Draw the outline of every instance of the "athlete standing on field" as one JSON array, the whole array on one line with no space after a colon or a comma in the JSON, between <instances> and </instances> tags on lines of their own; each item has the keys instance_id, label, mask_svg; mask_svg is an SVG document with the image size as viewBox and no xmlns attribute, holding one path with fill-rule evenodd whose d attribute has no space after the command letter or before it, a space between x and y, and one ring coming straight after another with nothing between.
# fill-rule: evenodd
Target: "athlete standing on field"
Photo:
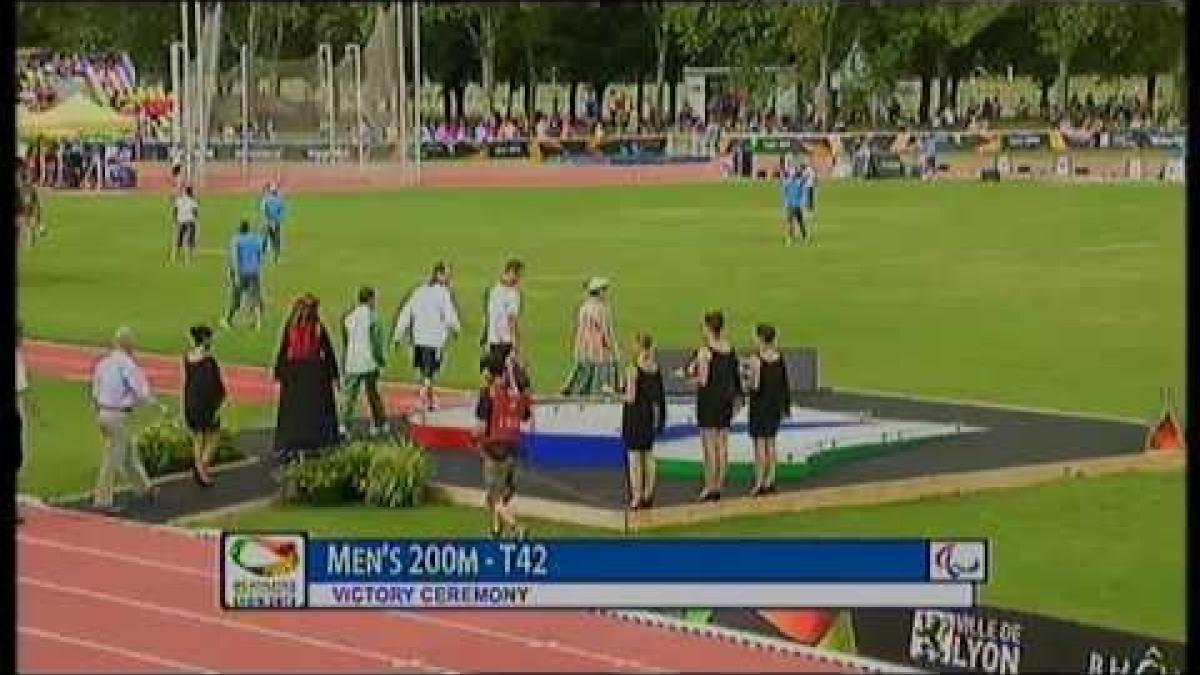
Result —
<instances>
[{"instance_id":1,"label":"athlete standing on field","mask_svg":"<svg viewBox=\"0 0 1200 675\"><path fill-rule=\"evenodd\" d=\"M807 240L807 234L804 224L804 213L806 192L804 183L800 173L793 169L786 174L783 180L783 195L785 214L785 245L792 246L798 229L802 240Z\"/></svg>"},{"instance_id":2,"label":"athlete standing on field","mask_svg":"<svg viewBox=\"0 0 1200 675\"><path fill-rule=\"evenodd\" d=\"M449 338L462 330L454 301L449 289L450 279L450 269L444 262L438 262L433 268L429 282L415 289L400 311L394 328L393 341L399 343L409 336L413 345L413 366L419 373L421 379L420 398L423 410L434 410L436 405L433 395L433 380L442 365L444 346Z\"/></svg>"},{"instance_id":3,"label":"athlete standing on field","mask_svg":"<svg viewBox=\"0 0 1200 675\"><path fill-rule=\"evenodd\" d=\"M281 250L281 230L285 207L277 185L269 182L264 191L264 196L261 202L261 209L265 226L266 247L272 251L275 262L279 261Z\"/></svg>"},{"instance_id":4,"label":"athlete standing on field","mask_svg":"<svg viewBox=\"0 0 1200 675\"><path fill-rule=\"evenodd\" d=\"M199 206L194 197L193 189L190 185L183 188L183 192L175 197L173 201L173 210L175 225L175 239L170 261L174 262L183 251L184 262L190 262L194 254L196 243L196 234L198 210Z\"/></svg>"}]
</instances>

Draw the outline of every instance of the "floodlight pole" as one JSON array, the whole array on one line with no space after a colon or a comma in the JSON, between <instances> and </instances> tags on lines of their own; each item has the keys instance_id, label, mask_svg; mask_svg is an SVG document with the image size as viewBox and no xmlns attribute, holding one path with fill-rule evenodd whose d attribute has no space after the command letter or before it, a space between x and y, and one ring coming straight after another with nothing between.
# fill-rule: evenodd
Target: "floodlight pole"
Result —
<instances>
[{"instance_id":1,"label":"floodlight pole","mask_svg":"<svg viewBox=\"0 0 1200 675\"><path fill-rule=\"evenodd\" d=\"M326 92L327 116L330 162L336 161L336 127L335 100L333 84L334 72L332 50L330 43L320 43L318 47L318 66L320 70L321 78L325 82Z\"/></svg>"},{"instance_id":2,"label":"floodlight pole","mask_svg":"<svg viewBox=\"0 0 1200 675\"><path fill-rule=\"evenodd\" d=\"M248 174L249 136L248 138L249 122L248 60L248 43L243 43L240 48L241 101L241 142L242 154L241 163L243 178Z\"/></svg>"},{"instance_id":3,"label":"floodlight pole","mask_svg":"<svg viewBox=\"0 0 1200 675\"><path fill-rule=\"evenodd\" d=\"M193 80L194 94L194 108L192 117L194 126L195 142L197 151L193 159L193 172L192 183L199 183L202 173L203 160L207 150L202 132L205 116L205 89L204 85L206 72L204 54L205 50L202 3L200 0L192 2L194 13L193 29L195 33L195 71Z\"/></svg>"},{"instance_id":4,"label":"floodlight pole","mask_svg":"<svg viewBox=\"0 0 1200 675\"><path fill-rule=\"evenodd\" d=\"M399 128L398 146L404 177L408 177L408 137L409 127L406 61L406 48L404 36L404 5L397 0L394 4L395 14L398 58Z\"/></svg>"},{"instance_id":5,"label":"floodlight pole","mask_svg":"<svg viewBox=\"0 0 1200 675\"><path fill-rule=\"evenodd\" d=\"M178 154L182 143L180 112L181 90L181 53L183 48L181 41L173 41L170 45L169 53L170 57L171 81L171 91L175 98L175 107L171 119L172 141L172 155Z\"/></svg>"},{"instance_id":6,"label":"floodlight pole","mask_svg":"<svg viewBox=\"0 0 1200 675\"><path fill-rule=\"evenodd\" d=\"M422 140L421 126L422 80L420 50L421 46L420 39L420 25L419 2L414 0L412 12L413 23L412 32L414 71L414 136L415 158L415 173L416 183L420 185Z\"/></svg>"},{"instance_id":7,"label":"floodlight pole","mask_svg":"<svg viewBox=\"0 0 1200 675\"><path fill-rule=\"evenodd\" d=\"M193 102L192 89L192 68L190 52L190 24L188 7L189 3L185 0L180 2L182 37L182 87L177 91L178 109L177 113L180 117L183 133L183 145L182 168L186 182L190 182L192 175L192 120L191 107Z\"/></svg>"},{"instance_id":8,"label":"floodlight pole","mask_svg":"<svg viewBox=\"0 0 1200 675\"><path fill-rule=\"evenodd\" d=\"M365 164L365 152L363 135L364 119L362 105L362 88L361 49L358 44L348 43L345 47L345 55L352 63L355 82L355 98L356 120L355 134L357 142L358 159L360 170Z\"/></svg>"}]
</instances>

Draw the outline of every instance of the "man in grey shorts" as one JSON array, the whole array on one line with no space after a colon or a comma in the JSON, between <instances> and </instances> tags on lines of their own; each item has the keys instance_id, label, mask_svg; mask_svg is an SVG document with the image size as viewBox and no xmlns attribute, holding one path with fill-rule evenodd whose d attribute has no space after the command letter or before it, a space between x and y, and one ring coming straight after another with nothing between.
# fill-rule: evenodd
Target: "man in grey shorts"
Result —
<instances>
[{"instance_id":1,"label":"man in grey shorts","mask_svg":"<svg viewBox=\"0 0 1200 675\"><path fill-rule=\"evenodd\" d=\"M114 480L117 473L133 484L144 497L152 501L158 490L151 484L138 452L131 446L127 424L130 413L140 404L154 404L164 412L168 409L154 397L144 374L132 357L133 349L132 331L123 326L115 332L113 350L96 364L92 379L92 394L97 413L97 422L105 441L105 453L94 489L93 506L97 509L110 512L115 510L113 503Z\"/></svg>"}]
</instances>

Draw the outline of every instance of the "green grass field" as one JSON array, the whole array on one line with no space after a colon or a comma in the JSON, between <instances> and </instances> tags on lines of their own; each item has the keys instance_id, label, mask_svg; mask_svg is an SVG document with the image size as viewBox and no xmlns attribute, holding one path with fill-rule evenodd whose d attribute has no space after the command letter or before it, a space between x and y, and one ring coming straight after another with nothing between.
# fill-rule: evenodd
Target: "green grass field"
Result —
<instances>
[{"instance_id":1,"label":"green grass field","mask_svg":"<svg viewBox=\"0 0 1200 675\"><path fill-rule=\"evenodd\" d=\"M283 264L268 268L269 329L218 334L217 349L224 362L267 365L290 297L309 289L323 296L326 321L333 325L361 284L377 285L388 317L437 258L452 261L466 331L450 351L445 385L473 385L482 294L511 254L527 261L524 321L536 385L544 391L557 387L568 365L571 318L585 277L597 273L615 280L613 297L620 333L649 329L665 347L695 345L703 311L724 307L736 344L747 347L756 321L777 323L784 344L818 347L825 384L1147 418L1158 412L1159 388L1183 383L1184 190L1176 185L844 183L822 186L814 246L783 248L777 190L770 184L588 189L412 190L391 194L291 195ZM997 565L987 601L1171 637L1183 636L1183 478L1176 472L1067 481L1046 487L887 506L735 520L654 534L771 535L984 535L995 541ZM51 238L24 255L19 273L21 317L30 337L102 345L119 323L133 326L144 349L177 353L193 321L216 321L226 303L225 246L238 218L254 216L252 197L201 197L200 259L192 267L171 267L165 262L171 233L165 197L52 195L45 202ZM88 486L100 454L81 386L35 381L48 428L32 430L37 438L22 488L44 495ZM475 509L436 506L410 511L274 508L246 514L224 524L358 534L479 535L483 516ZM388 376L410 380L407 353L396 353ZM537 531L548 536L581 533L581 528L542 523ZM266 411L247 411L241 425L269 420Z\"/></svg>"},{"instance_id":2,"label":"green grass field","mask_svg":"<svg viewBox=\"0 0 1200 675\"><path fill-rule=\"evenodd\" d=\"M37 411L27 422L27 450L25 466L19 476L18 491L48 499L80 494L90 489L95 480L103 452L102 439L93 417L89 385L80 383L35 376L31 380L31 389ZM231 405L222 410L222 421L227 428L260 427L274 423L269 411L254 407ZM142 408L136 414L130 428L136 428L156 419L160 413L155 408ZM178 400L162 394L161 399L176 413L179 409Z\"/></svg>"},{"instance_id":3,"label":"green grass field","mask_svg":"<svg viewBox=\"0 0 1200 675\"><path fill-rule=\"evenodd\" d=\"M283 263L266 271L270 329L220 334L216 347L227 361L267 364L289 299L307 289L323 297L325 319L334 324L361 284L375 284L389 316L436 259L452 260L465 329L449 354L447 385L473 384L483 291L510 254L528 261L524 317L537 387L556 388L567 368L571 320L583 280L592 273L610 276L619 331L650 330L664 346L691 346L698 341L700 315L709 308L725 308L734 341L747 347L755 322L776 322L784 344L819 347L827 384L1145 417L1156 411L1159 387L1183 382L1183 189L1173 185L932 184L928 183L832 183L821 189L815 246L787 249L781 245L777 189L765 184L594 189L432 190L337 196L292 195ZM253 215L253 198L201 196L200 260L189 269L166 265L170 228L165 199L127 196L104 198L50 197L45 211L53 233L44 246L25 254L20 273L22 318L31 337L103 344L119 322L133 325L146 349L174 352L182 347L187 326L198 320L217 321L227 300L224 269L226 244L238 218ZM396 354L390 376L408 380L408 354Z\"/></svg>"},{"instance_id":4,"label":"green grass field","mask_svg":"<svg viewBox=\"0 0 1200 675\"><path fill-rule=\"evenodd\" d=\"M834 509L766 517L741 518L649 532L646 536L838 536L987 537L996 559L991 580L982 594L986 603L1019 608L1176 639L1184 637L1184 482L1182 472L1165 474L1114 476L1071 480L1044 487L1008 490L959 498L940 498L879 507ZM479 510L449 506L432 506L414 510L277 507L204 522L206 526L234 529L294 529L301 522L311 533L334 536L393 537L484 536L485 520ZM614 536L610 533L556 523L534 522L537 536Z\"/></svg>"}]
</instances>

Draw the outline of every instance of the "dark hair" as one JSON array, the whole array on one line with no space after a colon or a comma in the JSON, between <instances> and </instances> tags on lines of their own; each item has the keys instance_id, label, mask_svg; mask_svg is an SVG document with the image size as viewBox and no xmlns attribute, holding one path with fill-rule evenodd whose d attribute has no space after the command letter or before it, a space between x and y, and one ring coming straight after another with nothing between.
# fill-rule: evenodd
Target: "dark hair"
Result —
<instances>
[{"instance_id":1,"label":"dark hair","mask_svg":"<svg viewBox=\"0 0 1200 675\"><path fill-rule=\"evenodd\" d=\"M480 358L480 372L489 374L495 377L499 377L503 374L505 365L504 360L497 355L487 354Z\"/></svg>"},{"instance_id":2,"label":"dark hair","mask_svg":"<svg viewBox=\"0 0 1200 675\"><path fill-rule=\"evenodd\" d=\"M192 197L194 193L193 192L193 188L190 184L184 187L184 192L187 196Z\"/></svg>"},{"instance_id":3,"label":"dark hair","mask_svg":"<svg viewBox=\"0 0 1200 675\"><path fill-rule=\"evenodd\" d=\"M640 332L635 335L635 343L643 350L649 350L653 347L654 343L652 336L648 333Z\"/></svg>"},{"instance_id":4,"label":"dark hair","mask_svg":"<svg viewBox=\"0 0 1200 675\"><path fill-rule=\"evenodd\" d=\"M524 265L522 261L516 258L512 258L506 262L503 272L519 274L523 271Z\"/></svg>"},{"instance_id":5,"label":"dark hair","mask_svg":"<svg viewBox=\"0 0 1200 675\"><path fill-rule=\"evenodd\" d=\"M193 342L197 347L207 342L213 336L213 331L209 326L202 324L193 325L189 330L189 332Z\"/></svg>"},{"instance_id":6,"label":"dark hair","mask_svg":"<svg viewBox=\"0 0 1200 675\"><path fill-rule=\"evenodd\" d=\"M775 327L769 324L762 323L757 326L755 330L755 335L767 344L773 344L775 341L777 333Z\"/></svg>"},{"instance_id":7,"label":"dark hair","mask_svg":"<svg viewBox=\"0 0 1200 675\"><path fill-rule=\"evenodd\" d=\"M239 233L248 233L250 229L249 221L243 219L240 223L238 227Z\"/></svg>"},{"instance_id":8,"label":"dark hair","mask_svg":"<svg viewBox=\"0 0 1200 675\"><path fill-rule=\"evenodd\" d=\"M718 310L708 312L704 315L703 320L704 324L715 334L719 335L722 331L725 323L725 319L722 311Z\"/></svg>"},{"instance_id":9,"label":"dark hair","mask_svg":"<svg viewBox=\"0 0 1200 675\"><path fill-rule=\"evenodd\" d=\"M375 296L375 291L372 287L364 286L358 292L358 303L365 303L371 301Z\"/></svg>"},{"instance_id":10,"label":"dark hair","mask_svg":"<svg viewBox=\"0 0 1200 675\"><path fill-rule=\"evenodd\" d=\"M437 279L437 277L445 274L448 266L444 261L438 261L432 268L430 279L431 283Z\"/></svg>"}]
</instances>

